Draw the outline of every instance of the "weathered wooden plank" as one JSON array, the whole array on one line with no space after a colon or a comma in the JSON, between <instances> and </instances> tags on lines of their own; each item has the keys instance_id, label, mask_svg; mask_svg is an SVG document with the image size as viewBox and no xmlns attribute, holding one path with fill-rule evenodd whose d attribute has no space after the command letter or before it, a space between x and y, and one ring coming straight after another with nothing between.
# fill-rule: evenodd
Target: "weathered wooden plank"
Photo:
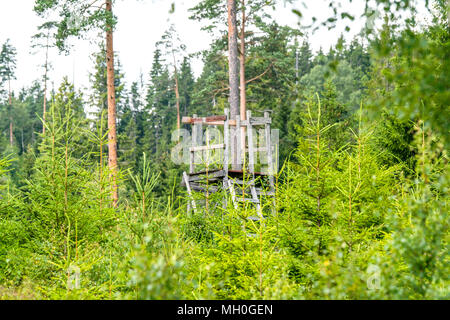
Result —
<instances>
[{"instance_id":1,"label":"weathered wooden plank","mask_svg":"<svg viewBox=\"0 0 450 320\"><path fill-rule=\"evenodd\" d=\"M192 193L189 182L188 176L184 170L183 174L183 178L185 182L186 187L188 192L188 194L190 198L192 207L195 213L196 211L196 204L194 199L192 195Z\"/></svg>"},{"instance_id":2,"label":"weathered wooden plank","mask_svg":"<svg viewBox=\"0 0 450 320\"><path fill-rule=\"evenodd\" d=\"M224 148L224 152L223 167L225 171L226 180L228 176L229 154L230 156L230 143L229 130L228 109L224 109L226 117L227 115L227 120L225 120L224 127L224 143L225 147Z\"/></svg>"},{"instance_id":3,"label":"weathered wooden plank","mask_svg":"<svg viewBox=\"0 0 450 320\"><path fill-rule=\"evenodd\" d=\"M182 117L184 118L180 121L183 123L188 124L202 123L201 124L223 123L227 118L225 115L204 117L199 118L197 115L192 116L194 117Z\"/></svg>"},{"instance_id":4,"label":"weathered wooden plank","mask_svg":"<svg viewBox=\"0 0 450 320\"><path fill-rule=\"evenodd\" d=\"M199 183L191 183L190 185L192 190L197 191L205 192L207 191L211 193L214 193L218 191L220 189L216 186L212 185L207 186L203 184L204 185L197 184Z\"/></svg>"},{"instance_id":5,"label":"weathered wooden plank","mask_svg":"<svg viewBox=\"0 0 450 320\"><path fill-rule=\"evenodd\" d=\"M253 125L260 125L271 124L271 118L259 117L251 117L246 119L250 119L250 123Z\"/></svg>"},{"instance_id":6,"label":"weathered wooden plank","mask_svg":"<svg viewBox=\"0 0 450 320\"><path fill-rule=\"evenodd\" d=\"M236 120L235 136L236 149L235 160L235 169L240 170L242 169L242 165L243 161L242 157L242 153L241 136L241 129L240 131L241 124L240 115L236 115Z\"/></svg>"},{"instance_id":7,"label":"weathered wooden plank","mask_svg":"<svg viewBox=\"0 0 450 320\"><path fill-rule=\"evenodd\" d=\"M204 175L208 174L211 175L211 174L216 172L223 171L222 169L213 169L206 171L207 170L201 171L200 171L193 173L189 174L189 176L193 176Z\"/></svg>"},{"instance_id":8,"label":"weathered wooden plank","mask_svg":"<svg viewBox=\"0 0 450 320\"><path fill-rule=\"evenodd\" d=\"M211 150L218 149L222 149L224 148L224 144L215 144L215 145L191 147L190 150L190 152L195 152Z\"/></svg>"},{"instance_id":9,"label":"weathered wooden plank","mask_svg":"<svg viewBox=\"0 0 450 320\"><path fill-rule=\"evenodd\" d=\"M246 181L239 179L234 179L236 180L232 180L237 184L242 185L250 185L255 183L255 179L248 180Z\"/></svg>"},{"instance_id":10,"label":"weathered wooden plank","mask_svg":"<svg viewBox=\"0 0 450 320\"><path fill-rule=\"evenodd\" d=\"M196 146L197 138L197 134L198 126L194 125L192 129L191 143L192 147L194 147ZM190 171L188 172L193 173L195 170L195 154L196 153L192 152L190 154ZM195 114L194 117L196 116Z\"/></svg>"},{"instance_id":11,"label":"weathered wooden plank","mask_svg":"<svg viewBox=\"0 0 450 320\"><path fill-rule=\"evenodd\" d=\"M187 117L183 117L184 121L183 123L188 124L203 124L209 126L222 126L225 124L225 120L211 120L207 121L199 120L191 120L194 118ZM254 126L262 126L266 124L270 124L271 123L271 119L267 119L260 117L253 117L250 119L250 123ZM241 127L245 127L248 125L249 121L247 120L240 120L239 124ZM229 124L229 126L237 126L237 121L233 119L229 119L231 120L228 120ZM202 118L195 118L198 119L204 119Z\"/></svg>"},{"instance_id":12,"label":"weathered wooden plank","mask_svg":"<svg viewBox=\"0 0 450 320\"><path fill-rule=\"evenodd\" d=\"M195 138L195 144L193 147L197 146L201 146L203 141L203 132L202 123L198 122L193 124L193 129L195 130L195 134L193 134L193 138ZM203 164L203 160L202 153L198 152L191 152L195 154L194 159L194 166L197 165Z\"/></svg>"},{"instance_id":13,"label":"weathered wooden plank","mask_svg":"<svg viewBox=\"0 0 450 320\"><path fill-rule=\"evenodd\" d=\"M224 170L221 170L213 172L207 174L197 175L190 175L189 177L189 181L191 182L203 180L207 180L205 179L208 178L208 180L212 180L215 178L220 178L224 176Z\"/></svg>"},{"instance_id":14,"label":"weathered wooden plank","mask_svg":"<svg viewBox=\"0 0 450 320\"><path fill-rule=\"evenodd\" d=\"M210 124L214 122L222 122L226 120L228 118L224 115L217 115L205 117L198 117L195 115L192 117L183 117L182 119L182 123L187 124L201 123L204 124Z\"/></svg>"},{"instance_id":15,"label":"weathered wooden plank","mask_svg":"<svg viewBox=\"0 0 450 320\"><path fill-rule=\"evenodd\" d=\"M253 133L251 121L249 121L247 127L248 146L249 162L248 166L249 170L250 173L253 174L255 170L254 171L255 159L254 155L255 156L253 148L254 148L253 141ZM251 111L247 111L247 119L251 119Z\"/></svg>"},{"instance_id":16,"label":"weathered wooden plank","mask_svg":"<svg viewBox=\"0 0 450 320\"><path fill-rule=\"evenodd\" d=\"M273 157L272 153L271 132L271 127L269 123L265 125L265 133L267 153L268 173L269 176L271 176L271 185L273 185L273 177L272 177L274 173L273 170ZM270 114L269 112L265 112L264 114L266 118L270 118Z\"/></svg>"},{"instance_id":17,"label":"weathered wooden plank","mask_svg":"<svg viewBox=\"0 0 450 320\"><path fill-rule=\"evenodd\" d=\"M273 197L272 202L272 206L271 208L272 214L276 214L275 190L274 177L275 172L274 171L274 160L272 152L271 130L271 128L270 124L266 124L265 126L265 130L267 153L269 170L268 170L270 189L270 193L271 193ZM268 119L270 119L270 112L266 111L264 113L264 117Z\"/></svg>"},{"instance_id":18,"label":"weathered wooden plank","mask_svg":"<svg viewBox=\"0 0 450 320\"><path fill-rule=\"evenodd\" d=\"M260 216L260 218L264 219L262 212L260 203L256 189L254 185L251 186L251 191L252 197L256 206L258 216Z\"/></svg>"},{"instance_id":19,"label":"weathered wooden plank","mask_svg":"<svg viewBox=\"0 0 450 320\"><path fill-rule=\"evenodd\" d=\"M228 180L228 186L232 199L233 204L235 208L236 209L237 209L237 205L236 196L234 188L233 182L230 181L232 180Z\"/></svg>"},{"instance_id":20,"label":"weathered wooden plank","mask_svg":"<svg viewBox=\"0 0 450 320\"><path fill-rule=\"evenodd\" d=\"M267 148L266 147L262 147L256 148L254 146L253 150L255 153L260 152L267 152ZM250 150L247 148L244 150L247 152Z\"/></svg>"}]
</instances>

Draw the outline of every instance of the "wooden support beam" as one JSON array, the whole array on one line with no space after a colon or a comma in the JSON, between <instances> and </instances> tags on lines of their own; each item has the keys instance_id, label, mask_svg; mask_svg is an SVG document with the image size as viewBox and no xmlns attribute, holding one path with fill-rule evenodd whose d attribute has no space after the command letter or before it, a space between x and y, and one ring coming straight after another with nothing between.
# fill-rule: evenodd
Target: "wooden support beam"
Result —
<instances>
[{"instance_id":1,"label":"wooden support beam","mask_svg":"<svg viewBox=\"0 0 450 320\"><path fill-rule=\"evenodd\" d=\"M270 124L266 124L265 127L266 145L267 149L268 165L268 170L270 189L270 194L271 192L273 198L272 201L272 206L271 210L273 215L277 214L276 213L275 188L274 179L274 161L276 161L277 160L273 158L272 150L271 133L271 128ZM270 119L270 114L269 110L264 112L264 117L268 119Z\"/></svg>"},{"instance_id":2,"label":"wooden support beam","mask_svg":"<svg viewBox=\"0 0 450 320\"><path fill-rule=\"evenodd\" d=\"M230 142L229 138L230 134L229 123L229 111L226 107L224 110L225 117L226 115L226 119L224 122L224 141L223 139L224 146L223 161L223 165L224 177L222 182L223 186L223 190L228 190L229 188L228 169L229 165L230 149ZM224 211L222 212L225 212L227 208L227 198L225 194L224 193L223 202L223 207ZM223 215L222 218L223 220Z\"/></svg>"},{"instance_id":3,"label":"wooden support beam","mask_svg":"<svg viewBox=\"0 0 450 320\"><path fill-rule=\"evenodd\" d=\"M225 115L227 118L224 122L224 140L223 142L225 146L224 147L224 151L223 168L225 172L225 180L229 179L228 178L228 169L230 153L230 143L229 138L230 134L229 129L229 119L228 121L229 114L229 110L225 108ZM226 183L226 181L223 182Z\"/></svg>"},{"instance_id":4,"label":"wooden support beam","mask_svg":"<svg viewBox=\"0 0 450 320\"><path fill-rule=\"evenodd\" d=\"M212 180L216 178L220 178L224 177L224 170L220 170L214 172L208 173L208 180L212 181ZM206 178L206 174L201 174L203 175L189 175L188 180L191 182L205 180Z\"/></svg>"},{"instance_id":5,"label":"wooden support beam","mask_svg":"<svg viewBox=\"0 0 450 320\"><path fill-rule=\"evenodd\" d=\"M193 209L196 214L196 204L194 199L192 193L189 182L188 176L185 171L184 173L183 171L183 177L188 193L191 203Z\"/></svg>"},{"instance_id":6,"label":"wooden support beam","mask_svg":"<svg viewBox=\"0 0 450 320\"><path fill-rule=\"evenodd\" d=\"M191 141L192 147L195 147L197 144L197 135L198 126L196 125L194 125L192 129L192 134ZM196 162L195 154L194 152L190 152L190 169L189 173L194 173L195 169L195 160ZM196 115L193 116L196 117Z\"/></svg>"},{"instance_id":7,"label":"wooden support beam","mask_svg":"<svg viewBox=\"0 0 450 320\"><path fill-rule=\"evenodd\" d=\"M233 155L233 159L232 168L236 170L241 170L243 162L242 153L241 136L242 133L240 129L236 129L241 127L241 124L240 115L236 115L236 122L235 126L238 127L234 129L234 133L235 135L233 143L236 145L235 150L232 151L236 153L234 154Z\"/></svg>"},{"instance_id":8,"label":"wooden support beam","mask_svg":"<svg viewBox=\"0 0 450 320\"><path fill-rule=\"evenodd\" d=\"M207 186L196 183L190 183L190 186L192 190L197 191L205 192L214 193L220 190L218 186L215 186L211 185Z\"/></svg>"},{"instance_id":9,"label":"wooden support beam","mask_svg":"<svg viewBox=\"0 0 450 320\"><path fill-rule=\"evenodd\" d=\"M260 125L271 124L271 118L259 117L250 117L252 118L248 118L251 124L255 126L256 125Z\"/></svg>"},{"instance_id":10,"label":"wooden support beam","mask_svg":"<svg viewBox=\"0 0 450 320\"><path fill-rule=\"evenodd\" d=\"M248 149L249 158L249 162L248 166L250 174L254 174L255 156L254 152L253 137L253 135L252 124L250 120L247 125ZM247 111L247 119L251 119L251 111Z\"/></svg>"},{"instance_id":11,"label":"wooden support beam","mask_svg":"<svg viewBox=\"0 0 450 320\"><path fill-rule=\"evenodd\" d=\"M194 152L205 151L216 149L222 149L224 148L224 144L216 144L214 145L200 146L192 147L190 148L190 152Z\"/></svg>"},{"instance_id":12,"label":"wooden support beam","mask_svg":"<svg viewBox=\"0 0 450 320\"><path fill-rule=\"evenodd\" d=\"M271 132L271 127L269 122L265 126L265 136L267 152L268 172L269 177L270 175L270 182L272 186L273 184L274 167L272 151ZM266 111L264 114L266 119L270 119L270 113Z\"/></svg>"},{"instance_id":13,"label":"wooden support beam","mask_svg":"<svg viewBox=\"0 0 450 320\"><path fill-rule=\"evenodd\" d=\"M221 122L225 121L227 117L224 115L216 115L218 116L199 117L193 116L195 117L183 117L182 119L182 123L185 124L192 124L197 123L208 124L216 122Z\"/></svg>"},{"instance_id":14,"label":"wooden support beam","mask_svg":"<svg viewBox=\"0 0 450 320\"><path fill-rule=\"evenodd\" d=\"M232 199L233 204L236 210L237 208L236 194L235 192L233 182L230 180L226 181L228 182L228 188L230 192Z\"/></svg>"},{"instance_id":15,"label":"wooden support beam","mask_svg":"<svg viewBox=\"0 0 450 320\"><path fill-rule=\"evenodd\" d=\"M183 117L183 124L202 124L210 126L222 126L225 124L225 120L218 118L226 118L226 116L213 116L217 120L211 119L207 119L213 117L199 118ZM262 126L267 124L271 124L271 118L255 117L251 117L250 121L251 125L256 126ZM238 125L241 127L247 127L250 120L240 120ZM227 121L229 126L236 126L237 124L236 120L231 119Z\"/></svg>"}]
</instances>

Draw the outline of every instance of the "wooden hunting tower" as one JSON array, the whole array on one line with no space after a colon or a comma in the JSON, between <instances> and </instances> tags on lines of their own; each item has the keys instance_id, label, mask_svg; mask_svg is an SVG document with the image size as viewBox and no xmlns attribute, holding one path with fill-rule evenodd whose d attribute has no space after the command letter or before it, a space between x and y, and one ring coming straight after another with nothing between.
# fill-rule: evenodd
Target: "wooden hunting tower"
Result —
<instances>
[{"instance_id":1,"label":"wooden hunting tower","mask_svg":"<svg viewBox=\"0 0 450 320\"><path fill-rule=\"evenodd\" d=\"M247 120L241 120L238 114L235 119L230 119L228 110L225 109L224 115L204 117L183 117L182 123L192 125L192 131L189 149L189 172L183 172L183 178L182 185L186 187L190 200L188 204L188 211L197 209L197 204L193 197L193 192L201 192L205 194L207 203L209 195L221 191L230 194L234 207L238 208L239 203L250 202L256 207L257 217L251 217L252 220L258 220L264 217L261 205L261 196L268 196L273 198L275 194L274 181L274 174L277 168L277 143L273 143L277 136L272 133L270 111L264 111L264 117L253 117L250 110L246 112ZM223 205L226 206L226 198L223 198ZM207 127L203 135L203 126Z\"/></svg>"}]
</instances>

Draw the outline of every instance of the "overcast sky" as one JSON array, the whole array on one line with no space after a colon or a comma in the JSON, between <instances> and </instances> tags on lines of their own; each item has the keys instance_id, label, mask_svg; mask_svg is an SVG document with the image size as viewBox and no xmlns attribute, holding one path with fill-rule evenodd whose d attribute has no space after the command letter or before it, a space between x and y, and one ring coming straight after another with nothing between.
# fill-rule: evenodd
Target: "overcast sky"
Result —
<instances>
[{"instance_id":1,"label":"overcast sky","mask_svg":"<svg viewBox=\"0 0 450 320\"><path fill-rule=\"evenodd\" d=\"M138 80L140 72L144 73L144 81L148 79L147 75L150 71L155 44L168 27L170 23L174 23L181 39L187 47L187 52L191 53L208 48L211 41L210 35L206 32L200 30L202 23L188 19L189 15L187 10L195 5L199 0L176 0L175 14L169 14L170 4L174 1L164 0L118 0L113 11L118 18L118 22L115 34L115 49L120 59L128 83ZM0 0L0 45L8 38L17 49L17 79L12 84L14 90L30 85L32 81L41 77L43 72L42 67L45 52L31 53L31 38L37 31L37 26L43 22L33 11L34 0ZM68 76L69 80L74 82L77 88L85 88L89 86L88 75L93 66L91 55L98 50L99 38L92 35L93 40L69 40L73 47L69 56L60 55L55 48L50 53L53 69L50 74L50 78L56 87L64 76ZM285 5L281 0L275 12L270 11L280 24L298 27L298 17L292 12L293 8L301 9L304 15L308 17L313 16L325 18L328 13L328 6L324 0L305 1L309 4L307 9L303 8L300 1L291 5ZM326 50L335 43L340 33L346 27L343 23L335 30L320 30L309 37L314 52L322 47ZM346 9L354 13L358 16L362 13L364 1L360 0L353 3L351 8ZM362 20L358 19L354 22L352 32L345 37L350 38L359 31L363 24ZM201 61L194 61L194 72L197 77L201 71Z\"/></svg>"}]
</instances>

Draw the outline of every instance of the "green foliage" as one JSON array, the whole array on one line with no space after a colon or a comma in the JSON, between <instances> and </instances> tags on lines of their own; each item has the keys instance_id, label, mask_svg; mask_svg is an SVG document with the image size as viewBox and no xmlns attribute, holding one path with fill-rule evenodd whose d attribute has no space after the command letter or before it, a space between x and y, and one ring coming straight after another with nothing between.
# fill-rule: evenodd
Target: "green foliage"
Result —
<instances>
[{"instance_id":1,"label":"green foliage","mask_svg":"<svg viewBox=\"0 0 450 320\"><path fill-rule=\"evenodd\" d=\"M76 153L81 150L75 146L87 140L82 131L81 122L83 118L77 105L77 99L72 92L66 90L67 83L63 83L51 106L48 122L46 122L47 130L40 148L40 155L36 160L34 178L28 185L27 197L28 202L24 204L26 208L27 218L31 220L31 230L35 232L34 236L43 239L49 235L53 235L65 242L66 249L75 238L81 240L86 237L101 236L99 232L102 227L108 225L113 217L111 213L99 211L97 205L98 186L95 172L90 171L89 165L83 156L76 157Z\"/></svg>"},{"instance_id":2,"label":"green foliage","mask_svg":"<svg viewBox=\"0 0 450 320\"><path fill-rule=\"evenodd\" d=\"M185 287L190 285L186 278L185 264L184 259L184 252L188 249L179 239L171 226L174 222L170 217L161 217L162 221L153 220L152 223L157 223L162 230L156 233L148 232L142 244L136 247L130 277L130 286L136 287L136 298L148 300L163 299L180 299L185 298ZM162 238L161 233L165 235Z\"/></svg>"},{"instance_id":3,"label":"green foliage","mask_svg":"<svg viewBox=\"0 0 450 320\"><path fill-rule=\"evenodd\" d=\"M384 112L376 125L373 142L373 148L378 150L377 160L379 164L387 166L393 166L397 164L403 164L408 171L407 174L411 174L411 173L415 166L414 155L416 152L413 145L414 131L414 125L410 120L402 121L394 116Z\"/></svg>"},{"instance_id":4,"label":"green foliage","mask_svg":"<svg viewBox=\"0 0 450 320\"><path fill-rule=\"evenodd\" d=\"M430 130L423 127L415 136L418 149L417 160L419 164L417 168L417 178L410 180L405 186L409 191L407 195L399 199L399 214L391 216L391 222L393 231L392 238L387 249L392 252L391 261L387 261L383 256L377 259L382 271L382 284L383 290L379 294L392 299L448 299L449 293L448 261L449 257L448 247L449 239L448 194L449 190L448 157L443 147L443 143L436 139Z\"/></svg>"},{"instance_id":5,"label":"green foliage","mask_svg":"<svg viewBox=\"0 0 450 320\"><path fill-rule=\"evenodd\" d=\"M445 3L435 2L435 6L439 9L429 24L421 32L415 32L416 23L414 19L408 20L404 29L399 29L398 22L393 19L385 18L385 23L379 38L375 41L374 48L376 53L375 57L377 62L376 68L380 78L378 89L379 94L372 101L373 109L378 110L384 108L404 120L415 120L419 118L425 121L438 133L443 137L444 143L448 144L448 118L441 115L449 113L449 90L448 86L449 80L449 41L450 29L449 22L445 14Z\"/></svg>"},{"instance_id":6,"label":"green foliage","mask_svg":"<svg viewBox=\"0 0 450 320\"><path fill-rule=\"evenodd\" d=\"M42 135L43 85L38 81L5 99L5 82L14 78L15 50L6 42L0 54L1 97L0 106L0 299L438 299L449 299L449 243L448 96L448 21L446 1L436 1L431 21L421 28L413 17L401 20L398 13L417 13L409 0L376 1L386 12L385 25L374 33L368 26L347 45L342 34L333 48L313 54L307 39L297 30L279 25L264 13L275 1L247 1L246 52L247 106L255 113L272 108L273 127L279 129L282 168L276 176L275 199L261 197L265 220L250 220L257 212L252 204L233 206L226 192L204 195L196 192L197 210L185 211L189 199L179 185L183 167L170 162L171 135L176 126L175 76L179 84L181 114L203 116L221 113L228 100L226 37L212 33L212 45L202 54L204 65L198 80L194 78L190 56L177 57L185 47L174 45L175 31L164 34L153 55L149 84L141 78L127 87L118 57L115 65L116 79L118 151L120 164L129 174L119 176L120 203L112 207L110 173L106 165L108 136L106 125L106 63L102 44L91 75L92 90L87 103L66 79L52 96ZM59 21L44 23L36 39L55 37L58 48L67 50L66 39L97 27L103 30L116 22L113 16L91 1L35 1L35 11L41 15L51 12L61 13ZM193 17L208 20L207 30L222 30L225 26L226 2L205 0L192 9ZM353 20L353 16L330 1L333 14L323 25L332 26L339 20ZM95 118L88 120L86 106L95 107ZM14 124L12 146L9 142L10 121Z\"/></svg>"},{"instance_id":7,"label":"green foliage","mask_svg":"<svg viewBox=\"0 0 450 320\"><path fill-rule=\"evenodd\" d=\"M14 75L16 67L16 49L10 44L10 40L8 38L2 46L2 50L0 52L0 81L1 79L0 85L3 86L4 82L9 81L15 79L15 75Z\"/></svg>"},{"instance_id":8,"label":"green foliage","mask_svg":"<svg viewBox=\"0 0 450 320\"><path fill-rule=\"evenodd\" d=\"M198 242L199 246L191 254L188 260L192 263L189 268L191 275L198 275L193 279L198 283L195 293L195 298L212 296L219 299L289 299L295 291L295 284L287 277L286 266L283 262L287 257L285 253L279 246L276 236L276 220L268 220L263 223L251 221L248 217L256 215L254 208L246 207L237 209L230 207L223 212L217 211L208 216L203 216L204 225L196 223L196 233L192 233L192 229L185 229L191 237ZM186 219L185 223L190 223L201 220L195 215ZM201 262L197 266L193 261Z\"/></svg>"},{"instance_id":9,"label":"green foliage","mask_svg":"<svg viewBox=\"0 0 450 320\"><path fill-rule=\"evenodd\" d=\"M310 73L307 74L300 79L300 84L309 90L309 93L320 92L330 86L328 80L332 82L336 89L336 98L340 104L346 105L350 110L354 110L358 108L360 104L362 94L357 77L356 72L349 63L344 60L339 63L335 72L331 70L329 65L317 65L312 68Z\"/></svg>"},{"instance_id":10,"label":"green foliage","mask_svg":"<svg viewBox=\"0 0 450 320\"><path fill-rule=\"evenodd\" d=\"M60 51L68 51L67 39L71 37L82 37L90 30L95 29L106 30L110 27L114 27L116 20L112 13L104 8L104 5L99 5L99 1L83 1L71 0L67 1L53 0L35 0L34 11L40 16L44 17L51 12L56 12L60 20L54 22L57 30L55 34L55 43Z\"/></svg>"}]
</instances>

